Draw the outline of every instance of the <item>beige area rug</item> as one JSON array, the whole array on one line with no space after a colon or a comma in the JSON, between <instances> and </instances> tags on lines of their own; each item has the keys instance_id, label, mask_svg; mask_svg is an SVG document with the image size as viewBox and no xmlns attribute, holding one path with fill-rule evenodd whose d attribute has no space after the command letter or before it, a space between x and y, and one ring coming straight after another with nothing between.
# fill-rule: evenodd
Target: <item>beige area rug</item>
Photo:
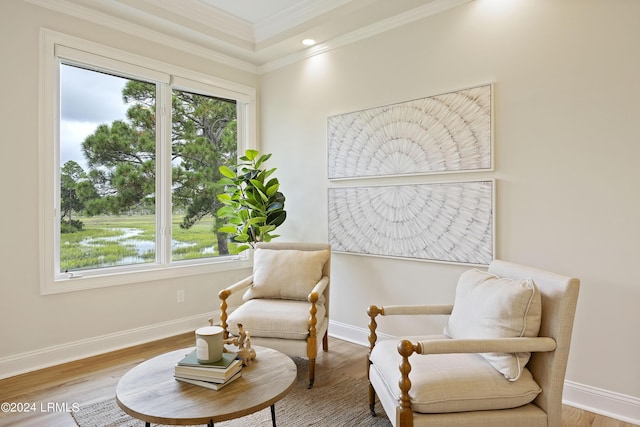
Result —
<instances>
[{"instance_id":1,"label":"beige area rug","mask_svg":"<svg viewBox=\"0 0 640 427\"><path fill-rule=\"evenodd\" d=\"M299 370L296 383L287 396L275 404L277 425L281 427L323 426L366 427L388 427L392 425L378 404L377 409L378 417L371 417L368 408L368 383L366 379L354 379L344 375L316 370L316 380L313 388L308 390L307 370L308 364L307 359L293 358ZM143 427L145 423L130 417L119 408L113 398L81 407L78 412L72 414L79 427ZM272 426L270 409L268 408L248 416L233 420L216 423L216 427L268 427Z\"/></svg>"}]
</instances>

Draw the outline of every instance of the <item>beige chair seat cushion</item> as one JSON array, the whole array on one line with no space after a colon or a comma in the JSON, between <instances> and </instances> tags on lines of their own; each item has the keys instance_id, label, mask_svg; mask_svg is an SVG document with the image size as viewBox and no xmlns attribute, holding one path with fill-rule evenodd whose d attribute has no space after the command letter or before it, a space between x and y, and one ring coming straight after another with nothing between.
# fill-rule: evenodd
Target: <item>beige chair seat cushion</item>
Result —
<instances>
[{"instance_id":1,"label":"beige chair seat cushion","mask_svg":"<svg viewBox=\"0 0 640 427\"><path fill-rule=\"evenodd\" d=\"M484 358L477 354L441 354L423 355L415 354L408 358L412 367L409 377L412 384L409 392L413 411L423 413L443 413L516 408L532 401L542 391L526 367L517 381L509 381ZM401 377L399 369L401 358L397 351L398 338L378 342L371 353L372 367L383 380L388 392L397 400L400 396L399 381ZM445 336L405 337L414 342L420 340L446 338L446 335Z\"/></svg>"},{"instance_id":2,"label":"beige chair seat cushion","mask_svg":"<svg viewBox=\"0 0 640 427\"><path fill-rule=\"evenodd\" d=\"M237 324L242 324L244 329L249 332L252 337L295 339L303 340L307 339L309 331L310 303L306 301L263 299L254 299L244 303L229 315L227 320L229 332L237 336L238 331ZM324 304L316 304L317 311L316 315L317 321L316 329L320 330L321 325L326 321L326 310Z\"/></svg>"}]
</instances>

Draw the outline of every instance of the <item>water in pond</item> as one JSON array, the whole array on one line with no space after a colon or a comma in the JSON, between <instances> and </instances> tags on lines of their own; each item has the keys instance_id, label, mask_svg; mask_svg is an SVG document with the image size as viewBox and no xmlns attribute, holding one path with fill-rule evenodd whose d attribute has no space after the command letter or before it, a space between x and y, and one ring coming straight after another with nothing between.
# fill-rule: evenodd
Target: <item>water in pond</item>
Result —
<instances>
[{"instance_id":1,"label":"water in pond","mask_svg":"<svg viewBox=\"0 0 640 427\"><path fill-rule=\"evenodd\" d=\"M155 253L155 243L153 240L141 239L140 237L143 233L143 229L133 228L108 228L112 231L117 231L122 233L116 236L84 239L80 244L88 246L100 246L106 241L112 241L125 246L132 247L136 252L136 256L124 257L117 262L118 265L124 265L148 262L148 254ZM181 248L195 246L196 243L172 240L172 251ZM213 254L213 248L206 248L201 251L202 254ZM147 259L143 258L147 254Z\"/></svg>"}]
</instances>

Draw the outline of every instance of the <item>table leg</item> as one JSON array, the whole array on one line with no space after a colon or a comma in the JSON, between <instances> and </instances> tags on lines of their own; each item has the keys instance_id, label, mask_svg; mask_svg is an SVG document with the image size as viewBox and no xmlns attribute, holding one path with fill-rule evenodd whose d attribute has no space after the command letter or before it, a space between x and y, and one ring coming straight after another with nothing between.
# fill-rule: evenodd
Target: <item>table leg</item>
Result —
<instances>
[{"instance_id":1,"label":"table leg","mask_svg":"<svg viewBox=\"0 0 640 427\"><path fill-rule=\"evenodd\" d=\"M214 423L213 420L210 420L209 424L208 422L208 427L214 427Z\"/></svg>"},{"instance_id":2,"label":"table leg","mask_svg":"<svg viewBox=\"0 0 640 427\"><path fill-rule=\"evenodd\" d=\"M276 427L276 419L275 408L275 404L272 404L271 406L271 410L272 426L275 427Z\"/></svg>"}]
</instances>

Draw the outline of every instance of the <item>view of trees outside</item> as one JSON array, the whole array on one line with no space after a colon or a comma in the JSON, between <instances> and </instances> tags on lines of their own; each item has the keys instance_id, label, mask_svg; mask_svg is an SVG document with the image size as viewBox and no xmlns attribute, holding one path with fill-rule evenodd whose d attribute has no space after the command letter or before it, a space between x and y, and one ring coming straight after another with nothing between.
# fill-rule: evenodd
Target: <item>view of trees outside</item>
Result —
<instances>
[{"instance_id":1,"label":"view of trees outside","mask_svg":"<svg viewBox=\"0 0 640 427\"><path fill-rule=\"evenodd\" d=\"M156 84L118 77L69 65L61 65L60 190L60 271L66 271L151 262L156 261L156 159ZM172 260L193 259L228 254L226 235L215 233L219 226L215 214L220 206L216 196L220 165L234 166L237 156L237 118L235 101L210 97L174 89L172 93L171 135L172 193Z\"/></svg>"}]
</instances>

